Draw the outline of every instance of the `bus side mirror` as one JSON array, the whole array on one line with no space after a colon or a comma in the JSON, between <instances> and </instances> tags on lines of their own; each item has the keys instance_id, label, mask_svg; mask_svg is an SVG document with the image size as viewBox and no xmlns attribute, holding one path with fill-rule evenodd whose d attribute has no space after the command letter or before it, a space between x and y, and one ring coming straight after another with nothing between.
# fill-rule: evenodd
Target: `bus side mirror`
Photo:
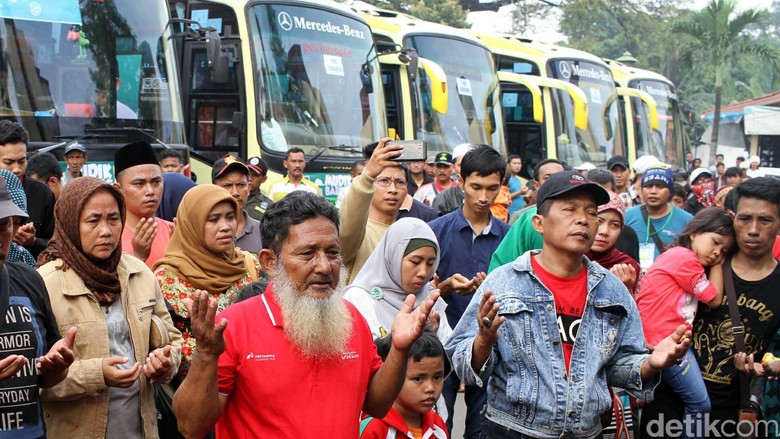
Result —
<instances>
[{"instance_id":1,"label":"bus side mirror","mask_svg":"<svg viewBox=\"0 0 780 439\"><path fill-rule=\"evenodd\" d=\"M228 59L227 54L223 52L222 48L221 39L217 31L213 30L208 33L206 40L206 46L208 63L211 71L211 81L215 84L224 84L229 82Z\"/></svg>"},{"instance_id":2,"label":"bus side mirror","mask_svg":"<svg viewBox=\"0 0 780 439\"><path fill-rule=\"evenodd\" d=\"M364 90L368 94L372 94L374 90L373 89L373 82L371 77L373 70L370 64L364 63L361 67L360 73L360 77Z\"/></svg>"}]
</instances>

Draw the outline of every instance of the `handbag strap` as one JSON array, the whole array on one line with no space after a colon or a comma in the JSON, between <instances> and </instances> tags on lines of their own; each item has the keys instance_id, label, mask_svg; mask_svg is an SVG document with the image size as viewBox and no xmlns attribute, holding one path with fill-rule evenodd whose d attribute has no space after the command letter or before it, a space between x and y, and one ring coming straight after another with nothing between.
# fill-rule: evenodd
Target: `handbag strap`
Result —
<instances>
[{"instance_id":1,"label":"handbag strap","mask_svg":"<svg viewBox=\"0 0 780 439\"><path fill-rule=\"evenodd\" d=\"M746 352L745 337L745 330L741 320L738 308L731 264L731 258L728 258L723 265L724 288L727 299L728 309L732 325L732 333L734 340L734 344L737 352ZM750 398L749 379L745 374L738 372L740 383L740 402L742 407L746 408L750 407Z\"/></svg>"},{"instance_id":2,"label":"handbag strap","mask_svg":"<svg viewBox=\"0 0 780 439\"><path fill-rule=\"evenodd\" d=\"M648 218L648 214L647 210L646 205L642 205L640 208L644 223L649 224L649 230L648 232L651 236L660 254L666 252L666 246L661 240L658 234L654 227L653 223Z\"/></svg>"}]
</instances>

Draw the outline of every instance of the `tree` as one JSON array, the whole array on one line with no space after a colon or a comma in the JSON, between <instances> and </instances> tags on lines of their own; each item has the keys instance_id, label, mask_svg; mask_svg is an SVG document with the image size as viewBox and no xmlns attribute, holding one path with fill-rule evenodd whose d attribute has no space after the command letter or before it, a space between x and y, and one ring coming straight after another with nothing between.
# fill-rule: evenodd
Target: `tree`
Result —
<instances>
[{"instance_id":1,"label":"tree","mask_svg":"<svg viewBox=\"0 0 780 439\"><path fill-rule=\"evenodd\" d=\"M466 19L467 13L456 0L419 0L415 3L411 3L409 11L411 15L423 20L447 25L458 28L467 28L468 26Z\"/></svg>"},{"instance_id":2,"label":"tree","mask_svg":"<svg viewBox=\"0 0 780 439\"><path fill-rule=\"evenodd\" d=\"M682 48L681 61L685 66L691 67L695 61L702 61L712 66L715 72L715 97L713 127L710 143L712 148L717 148L724 71L731 66L734 55L741 54L757 55L773 65L775 71L780 70L780 51L765 42L750 37L744 32L749 26L762 23L769 18L765 10L749 9L736 13L736 0L710 0L706 7L675 23L673 29L692 38L692 44Z\"/></svg>"},{"instance_id":3,"label":"tree","mask_svg":"<svg viewBox=\"0 0 780 439\"><path fill-rule=\"evenodd\" d=\"M552 12L553 8L550 4L534 0L515 0L513 4L513 8L511 12L512 20L512 33L521 35L528 36L536 30L531 21L547 18Z\"/></svg>"}]
</instances>

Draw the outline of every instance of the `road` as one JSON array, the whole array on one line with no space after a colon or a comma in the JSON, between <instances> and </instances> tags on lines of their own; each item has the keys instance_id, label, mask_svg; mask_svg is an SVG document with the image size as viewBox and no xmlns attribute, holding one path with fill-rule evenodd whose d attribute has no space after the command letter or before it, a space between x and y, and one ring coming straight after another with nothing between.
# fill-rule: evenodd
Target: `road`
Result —
<instances>
[{"instance_id":1,"label":"road","mask_svg":"<svg viewBox=\"0 0 780 439\"><path fill-rule=\"evenodd\" d=\"M465 417L466 407L465 405L463 393L458 393L455 406L455 414L453 428L449 438L454 439L462 439L464 433Z\"/></svg>"}]
</instances>

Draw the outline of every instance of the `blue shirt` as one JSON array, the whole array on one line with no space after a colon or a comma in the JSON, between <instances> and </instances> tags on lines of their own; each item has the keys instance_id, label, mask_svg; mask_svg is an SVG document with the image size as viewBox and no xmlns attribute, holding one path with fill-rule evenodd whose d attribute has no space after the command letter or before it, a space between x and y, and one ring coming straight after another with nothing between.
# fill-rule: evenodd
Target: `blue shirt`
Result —
<instances>
[{"instance_id":1,"label":"blue shirt","mask_svg":"<svg viewBox=\"0 0 780 439\"><path fill-rule=\"evenodd\" d=\"M691 214L675 206L671 206L671 211L666 215L662 217L654 219L650 219L653 226L661 240L665 244L670 244L677 239L688 223L693 217ZM635 206L626 210L625 215L625 224L629 226L636 232L639 244L654 243L652 236L648 236L649 234L647 223L643 218L640 208L642 206ZM655 252L656 259L661 253L656 247Z\"/></svg>"},{"instance_id":2,"label":"blue shirt","mask_svg":"<svg viewBox=\"0 0 780 439\"><path fill-rule=\"evenodd\" d=\"M473 229L460 208L428 223L435 234L441 249L441 258L437 271L440 281L444 281L453 275L458 273L469 279L473 278L478 272L487 272L492 255L509 230L510 226L491 215L491 225L489 230L475 237ZM450 325L454 328L468 305L473 295L462 296L453 291L445 300L448 305L446 313Z\"/></svg>"},{"instance_id":3,"label":"blue shirt","mask_svg":"<svg viewBox=\"0 0 780 439\"><path fill-rule=\"evenodd\" d=\"M510 216L516 212L525 208L525 203L524 198L521 194L513 199L510 206L508 210ZM515 176L511 176L509 179L509 185L508 185L510 193L515 193L522 189L523 185L519 178Z\"/></svg>"}]
</instances>

